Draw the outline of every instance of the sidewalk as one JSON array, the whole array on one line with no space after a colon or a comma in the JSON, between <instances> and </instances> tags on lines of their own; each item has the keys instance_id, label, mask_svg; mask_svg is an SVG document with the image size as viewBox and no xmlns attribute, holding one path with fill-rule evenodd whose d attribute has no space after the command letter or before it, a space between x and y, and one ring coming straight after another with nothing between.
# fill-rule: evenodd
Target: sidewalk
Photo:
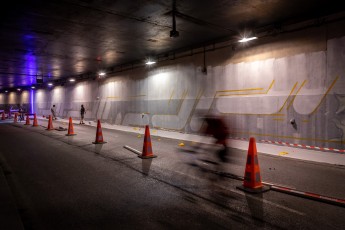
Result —
<instances>
[{"instance_id":1,"label":"sidewalk","mask_svg":"<svg viewBox=\"0 0 345 230\"><path fill-rule=\"evenodd\" d=\"M345 154L337 152L329 151L322 151L311 149L305 149L297 147L291 147L286 145L282 145L268 144L257 140L256 143L258 152L273 155L280 157L284 157L302 160L315 162L322 163L326 163L336 165L345 166ZM167 138L174 139L181 141L186 145L188 145L194 142L212 143L212 138L198 135L188 134L183 133L179 132L162 130L156 129L150 129L151 136L155 136ZM112 129L117 130L141 134L144 134L145 128L125 126L108 124L109 123L102 123L102 128ZM249 140L229 139L229 146L239 149L244 150L248 150ZM47 126L48 122L48 119L41 117L36 118L42 121L40 125ZM97 127L97 122L93 121L85 121L85 125ZM66 123L66 129L68 126L68 119L59 119L56 121ZM79 121L74 121L73 124L79 124ZM47 122L46 124L42 124L43 120Z\"/></svg>"}]
</instances>

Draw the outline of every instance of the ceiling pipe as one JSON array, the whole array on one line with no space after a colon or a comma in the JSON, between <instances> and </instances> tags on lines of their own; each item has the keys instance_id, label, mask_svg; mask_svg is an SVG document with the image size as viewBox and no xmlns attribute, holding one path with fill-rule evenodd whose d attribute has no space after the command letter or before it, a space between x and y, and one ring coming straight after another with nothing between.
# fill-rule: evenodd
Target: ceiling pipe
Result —
<instances>
[{"instance_id":1,"label":"ceiling pipe","mask_svg":"<svg viewBox=\"0 0 345 230\"><path fill-rule=\"evenodd\" d=\"M179 33L176 29L176 17L175 19L176 15L176 0L173 0L172 7L172 20L173 28L170 32L170 37L177 38L175 37L179 37Z\"/></svg>"}]
</instances>

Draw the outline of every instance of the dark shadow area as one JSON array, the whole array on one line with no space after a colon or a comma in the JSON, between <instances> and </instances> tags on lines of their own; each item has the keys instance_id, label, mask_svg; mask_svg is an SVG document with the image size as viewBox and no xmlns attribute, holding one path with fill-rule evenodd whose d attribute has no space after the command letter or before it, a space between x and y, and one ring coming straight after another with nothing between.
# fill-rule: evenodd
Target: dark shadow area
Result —
<instances>
[{"instance_id":1,"label":"dark shadow area","mask_svg":"<svg viewBox=\"0 0 345 230\"><path fill-rule=\"evenodd\" d=\"M252 216L253 220L255 220L255 225L259 227L265 227L264 215L263 204L263 195L262 193L254 194L249 194L245 193L245 197L248 205L249 210Z\"/></svg>"},{"instance_id":2,"label":"dark shadow area","mask_svg":"<svg viewBox=\"0 0 345 230\"><path fill-rule=\"evenodd\" d=\"M150 169L152 162L153 159L151 158L149 159L143 159L142 162L142 171L145 176L148 175L149 175Z\"/></svg>"},{"instance_id":3,"label":"dark shadow area","mask_svg":"<svg viewBox=\"0 0 345 230\"><path fill-rule=\"evenodd\" d=\"M95 144L94 147L94 151L96 154L100 154L103 146L103 144Z\"/></svg>"}]
</instances>

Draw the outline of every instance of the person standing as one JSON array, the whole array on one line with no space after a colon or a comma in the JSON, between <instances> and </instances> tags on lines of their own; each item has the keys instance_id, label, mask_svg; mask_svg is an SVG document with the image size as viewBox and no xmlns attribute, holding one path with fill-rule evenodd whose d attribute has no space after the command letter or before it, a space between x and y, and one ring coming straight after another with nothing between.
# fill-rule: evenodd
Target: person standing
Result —
<instances>
[{"instance_id":1,"label":"person standing","mask_svg":"<svg viewBox=\"0 0 345 230\"><path fill-rule=\"evenodd\" d=\"M23 106L19 104L18 105L19 119L19 121L23 121L24 119L24 115L25 111Z\"/></svg>"},{"instance_id":2,"label":"person standing","mask_svg":"<svg viewBox=\"0 0 345 230\"><path fill-rule=\"evenodd\" d=\"M52 117L52 119L56 120L57 119L56 116L56 108L54 104L51 109Z\"/></svg>"},{"instance_id":3,"label":"person standing","mask_svg":"<svg viewBox=\"0 0 345 230\"><path fill-rule=\"evenodd\" d=\"M12 118L12 114L13 106L11 105L9 109L9 113L8 117L11 118Z\"/></svg>"},{"instance_id":4,"label":"person standing","mask_svg":"<svg viewBox=\"0 0 345 230\"><path fill-rule=\"evenodd\" d=\"M80 120L80 124L85 124L84 121L84 116L86 112L86 111L84 107L82 103L80 110L80 116L81 116Z\"/></svg>"}]
</instances>

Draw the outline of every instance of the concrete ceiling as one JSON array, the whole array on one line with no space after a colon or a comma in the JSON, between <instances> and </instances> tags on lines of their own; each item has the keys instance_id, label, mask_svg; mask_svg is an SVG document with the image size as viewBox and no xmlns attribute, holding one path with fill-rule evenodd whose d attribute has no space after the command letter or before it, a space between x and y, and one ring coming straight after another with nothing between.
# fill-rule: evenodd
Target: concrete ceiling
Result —
<instances>
[{"instance_id":1,"label":"concrete ceiling","mask_svg":"<svg viewBox=\"0 0 345 230\"><path fill-rule=\"evenodd\" d=\"M258 30L262 28L275 28L309 19L315 20L344 10L343 4L335 4L330 1L305 0L301 1L291 0L176 0L175 5L176 30L180 33L176 38L170 38L170 32L173 28L172 16L173 0L32 0L20 1L12 0L1 7L0 24L1 31L0 42L0 89L29 86L36 83L36 76L43 77L45 82L52 81L63 81L71 76L79 77L96 75L99 69L114 67L134 62L143 62L147 58L183 49L199 46L223 39L229 39L239 34L244 29Z\"/></svg>"}]
</instances>

